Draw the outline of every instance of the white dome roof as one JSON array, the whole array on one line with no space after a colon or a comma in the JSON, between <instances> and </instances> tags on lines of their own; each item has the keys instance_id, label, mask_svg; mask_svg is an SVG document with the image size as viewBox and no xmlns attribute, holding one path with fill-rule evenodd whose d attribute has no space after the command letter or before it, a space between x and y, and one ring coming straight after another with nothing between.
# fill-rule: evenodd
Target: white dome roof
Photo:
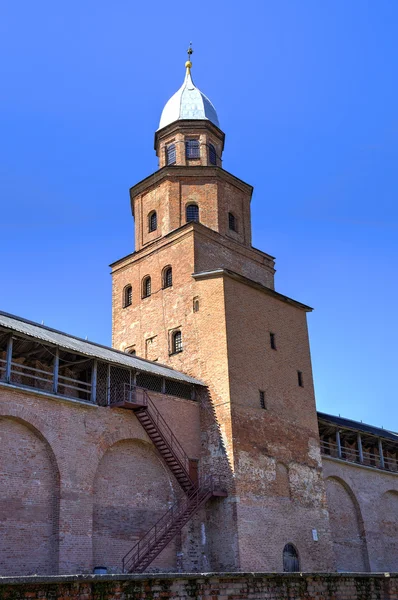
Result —
<instances>
[{"instance_id":1,"label":"white dome roof","mask_svg":"<svg viewBox=\"0 0 398 600\"><path fill-rule=\"evenodd\" d=\"M166 104L162 112L159 125L160 129L180 119L209 120L219 128L219 123L216 111L212 103L194 84L192 80L189 67L188 67L183 85L169 100Z\"/></svg>"}]
</instances>

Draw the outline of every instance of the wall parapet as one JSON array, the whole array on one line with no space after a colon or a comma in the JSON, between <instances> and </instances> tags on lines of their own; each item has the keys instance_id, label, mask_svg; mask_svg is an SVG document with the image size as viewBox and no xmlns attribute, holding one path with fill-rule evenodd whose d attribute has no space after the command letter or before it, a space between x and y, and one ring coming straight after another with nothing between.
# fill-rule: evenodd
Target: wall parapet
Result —
<instances>
[{"instance_id":1,"label":"wall parapet","mask_svg":"<svg viewBox=\"0 0 398 600\"><path fill-rule=\"evenodd\" d=\"M193 573L163 574L155 573L123 575L82 575L10 577L0 577L0 600L43 600L43 598L77 600L153 600L157 598L175 600L194 598L198 600L263 600L398 600L398 573L234 573Z\"/></svg>"}]
</instances>

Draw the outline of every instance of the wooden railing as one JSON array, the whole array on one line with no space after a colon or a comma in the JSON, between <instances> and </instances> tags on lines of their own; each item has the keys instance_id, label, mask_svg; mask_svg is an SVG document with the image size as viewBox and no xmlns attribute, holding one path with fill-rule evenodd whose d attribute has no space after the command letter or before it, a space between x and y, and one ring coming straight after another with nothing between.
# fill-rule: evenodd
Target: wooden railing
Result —
<instances>
[{"instance_id":1,"label":"wooden railing","mask_svg":"<svg viewBox=\"0 0 398 600\"><path fill-rule=\"evenodd\" d=\"M379 454L369 452L363 449L361 454L358 449L341 445L340 454L338 445L334 443L321 440L321 453L324 455L354 463L385 470L393 472L398 472L398 460L385 456L381 459Z\"/></svg>"}]
</instances>

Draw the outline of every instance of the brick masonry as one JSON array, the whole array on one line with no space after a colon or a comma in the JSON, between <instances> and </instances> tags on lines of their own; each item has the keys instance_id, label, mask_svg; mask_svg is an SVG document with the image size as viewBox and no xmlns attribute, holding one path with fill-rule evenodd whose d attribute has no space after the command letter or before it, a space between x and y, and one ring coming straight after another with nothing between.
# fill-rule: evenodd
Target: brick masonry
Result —
<instances>
[{"instance_id":1,"label":"brick masonry","mask_svg":"<svg viewBox=\"0 0 398 600\"><path fill-rule=\"evenodd\" d=\"M207 573L203 574L126 576L105 576L29 578L0 578L0 600L44 600L153 600L157 598L175 600L345 600L398 600L398 576L391 574L324 574Z\"/></svg>"}]
</instances>

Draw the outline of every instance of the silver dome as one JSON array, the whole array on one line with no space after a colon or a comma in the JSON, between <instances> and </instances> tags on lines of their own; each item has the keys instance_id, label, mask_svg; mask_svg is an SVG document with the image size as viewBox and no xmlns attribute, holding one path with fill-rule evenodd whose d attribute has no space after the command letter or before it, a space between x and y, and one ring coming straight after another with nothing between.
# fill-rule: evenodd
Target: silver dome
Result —
<instances>
[{"instance_id":1,"label":"silver dome","mask_svg":"<svg viewBox=\"0 0 398 600\"><path fill-rule=\"evenodd\" d=\"M159 125L160 129L180 119L209 120L219 128L219 123L216 111L212 103L193 83L190 72L190 68L187 68L185 79L179 90L172 96L166 104L162 112Z\"/></svg>"}]
</instances>

